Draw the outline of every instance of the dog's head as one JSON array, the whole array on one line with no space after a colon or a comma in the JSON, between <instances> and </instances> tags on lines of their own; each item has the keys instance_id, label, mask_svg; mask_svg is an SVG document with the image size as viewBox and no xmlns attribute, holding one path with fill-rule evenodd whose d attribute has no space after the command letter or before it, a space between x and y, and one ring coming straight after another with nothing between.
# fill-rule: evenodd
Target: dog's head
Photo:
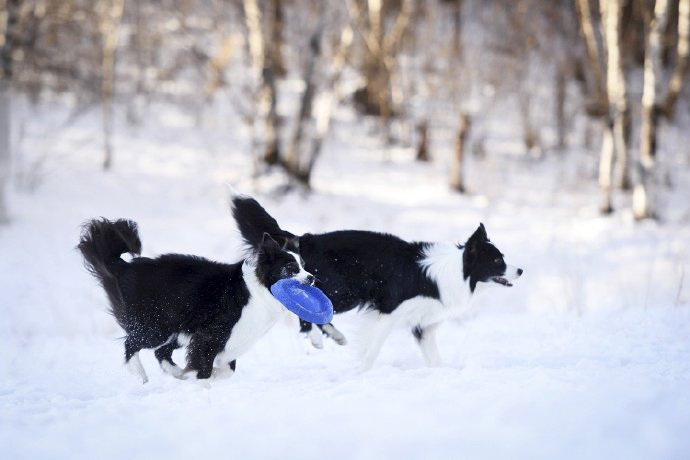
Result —
<instances>
[{"instance_id":1,"label":"dog's head","mask_svg":"<svg viewBox=\"0 0 690 460\"><path fill-rule=\"evenodd\" d=\"M464 246L463 255L463 273L465 280L469 280L471 292L474 292L478 283L485 283L488 285L497 285L507 287L511 287L514 280L521 276L523 270L505 263L503 254L490 242L483 224L480 224L478 228L468 240Z\"/></svg>"},{"instance_id":2,"label":"dog's head","mask_svg":"<svg viewBox=\"0 0 690 460\"><path fill-rule=\"evenodd\" d=\"M256 257L256 274L261 283L270 288L276 282L281 279L292 278L303 284L308 284L313 285L315 281L315 277L304 269L304 262L298 253L285 250L268 233L264 233L262 242L258 250Z\"/></svg>"}]
</instances>

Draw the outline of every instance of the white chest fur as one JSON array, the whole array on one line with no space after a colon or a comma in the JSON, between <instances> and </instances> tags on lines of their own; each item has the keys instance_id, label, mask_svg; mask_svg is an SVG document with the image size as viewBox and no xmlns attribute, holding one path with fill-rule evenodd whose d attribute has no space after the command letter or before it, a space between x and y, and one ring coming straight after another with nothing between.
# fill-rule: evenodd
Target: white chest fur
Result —
<instances>
[{"instance_id":1,"label":"white chest fur","mask_svg":"<svg viewBox=\"0 0 690 460\"><path fill-rule=\"evenodd\" d=\"M269 290L259 283L251 267L243 267L244 279L249 290L250 296L248 304L244 306L239 320L232 329L224 350L218 357L219 360L226 362L232 361L248 351L253 346L255 342L263 336L285 315L287 311L280 302L273 297Z\"/></svg>"},{"instance_id":2,"label":"white chest fur","mask_svg":"<svg viewBox=\"0 0 690 460\"><path fill-rule=\"evenodd\" d=\"M469 280L464 280L462 250L450 243L432 243L425 250L425 257L420 263L421 268L425 271L426 275L435 282L439 290L441 303L446 307L456 311L456 314L461 312L465 308L470 306L473 296L469 284Z\"/></svg>"}]
</instances>

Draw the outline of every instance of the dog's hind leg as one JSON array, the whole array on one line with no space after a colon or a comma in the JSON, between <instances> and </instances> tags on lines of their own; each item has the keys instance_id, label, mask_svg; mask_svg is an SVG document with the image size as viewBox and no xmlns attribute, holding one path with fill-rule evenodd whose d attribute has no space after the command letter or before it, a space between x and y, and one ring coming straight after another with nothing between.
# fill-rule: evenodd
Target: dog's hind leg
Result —
<instances>
[{"instance_id":1,"label":"dog's hind leg","mask_svg":"<svg viewBox=\"0 0 690 460\"><path fill-rule=\"evenodd\" d=\"M128 369L131 373L140 378L144 384L148 382L148 378L139 358L139 352L143 347L129 335L125 341L125 362Z\"/></svg>"},{"instance_id":2,"label":"dog's hind leg","mask_svg":"<svg viewBox=\"0 0 690 460\"><path fill-rule=\"evenodd\" d=\"M236 360L232 360L225 365L215 368L213 368L212 375L213 379L229 377L233 375L235 371L236 367Z\"/></svg>"},{"instance_id":3,"label":"dog's hind leg","mask_svg":"<svg viewBox=\"0 0 690 460\"><path fill-rule=\"evenodd\" d=\"M196 379L207 379L211 377L213 372L213 364L216 357L223 349L227 340L229 334L220 334L213 333L202 334L196 333L192 338L188 347L187 354L187 366L183 372L185 373L196 371Z\"/></svg>"},{"instance_id":4,"label":"dog's hind leg","mask_svg":"<svg viewBox=\"0 0 690 460\"><path fill-rule=\"evenodd\" d=\"M412 329L412 333L420 347L427 366L430 367L439 367L442 363L438 349L436 338L436 334L439 324L438 323L425 326L417 326Z\"/></svg>"},{"instance_id":5,"label":"dog's hind leg","mask_svg":"<svg viewBox=\"0 0 690 460\"><path fill-rule=\"evenodd\" d=\"M162 369L167 373L178 379L184 379L184 373L183 369L176 365L172 358L172 354L175 349L180 348L180 346L175 338L172 340L158 348L154 352L156 358L157 358Z\"/></svg>"}]
</instances>

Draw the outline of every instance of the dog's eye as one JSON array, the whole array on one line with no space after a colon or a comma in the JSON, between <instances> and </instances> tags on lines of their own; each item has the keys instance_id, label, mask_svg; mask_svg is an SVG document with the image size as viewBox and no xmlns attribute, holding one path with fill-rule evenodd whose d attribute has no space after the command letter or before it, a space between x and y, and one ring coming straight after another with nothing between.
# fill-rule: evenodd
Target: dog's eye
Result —
<instances>
[{"instance_id":1,"label":"dog's eye","mask_svg":"<svg viewBox=\"0 0 690 460\"><path fill-rule=\"evenodd\" d=\"M494 260L494 263L498 265L502 264L502 258L499 257Z\"/></svg>"}]
</instances>

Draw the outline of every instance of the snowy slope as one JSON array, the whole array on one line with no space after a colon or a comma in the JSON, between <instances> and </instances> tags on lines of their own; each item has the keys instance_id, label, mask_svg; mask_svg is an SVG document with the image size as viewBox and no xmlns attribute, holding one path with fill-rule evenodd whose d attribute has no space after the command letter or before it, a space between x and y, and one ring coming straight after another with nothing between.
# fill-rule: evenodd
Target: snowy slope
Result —
<instances>
[{"instance_id":1,"label":"snowy slope","mask_svg":"<svg viewBox=\"0 0 690 460\"><path fill-rule=\"evenodd\" d=\"M312 196L266 194L278 179L263 180L253 190L244 132L238 129L193 129L185 118L168 112L151 130L119 131L115 172L99 173L98 125L85 119L56 132L47 117L29 124L24 149L27 158L42 158L43 174L36 192L16 191L13 196L14 224L0 230L0 337L0 444L3 458L202 458L213 455L240 458L690 458L690 283L686 279L690 231L684 222L634 225L624 212L605 220L596 216L594 186L560 173L555 163L524 164L518 159L487 160L469 184L483 193L462 198L446 192L443 160L427 166L411 163L409 152L396 151L386 163L376 143L354 132L332 140L315 174L315 192ZM462 320L445 324L438 335L446 366L427 370L408 331L393 333L372 371L357 374L353 349L328 342L323 350L313 350L297 332L296 319L287 317L238 363L238 373L208 389L161 374L151 352L142 354L151 381L143 386L122 367L121 332L106 312L105 296L83 268L75 248L81 222L93 216L129 217L139 221L145 255L182 251L227 261L237 260L240 243L227 209L226 181L258 197L285 227L295 232L358 228L392 232L408 239L464 241L481 220L510 263L526 268L525 276L512 288L487 293ZM357 313L336 317L336 324L354 342L357 337Z\"/></svg>"}]
</instances>

